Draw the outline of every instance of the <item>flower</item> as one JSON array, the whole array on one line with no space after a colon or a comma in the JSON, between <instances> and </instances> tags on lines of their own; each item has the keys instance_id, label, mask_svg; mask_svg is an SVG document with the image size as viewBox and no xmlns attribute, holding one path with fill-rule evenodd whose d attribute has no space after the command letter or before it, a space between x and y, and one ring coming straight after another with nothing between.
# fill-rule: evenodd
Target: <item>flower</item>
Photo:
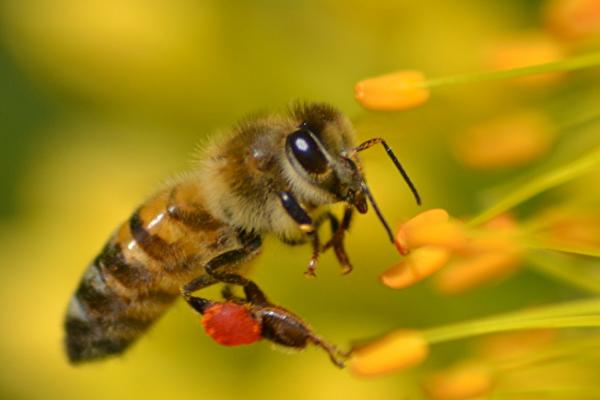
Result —
<instances>
[{"instance_id":1,"label":"flower","mask_svg":"<svg viewBox=\"0 0 600 400\"><path fill-rule=\"evenodd\" d=\"M509 215L502 215L475 229L466 229L463 224L454 219L443 209L432 209L419 214L405 223L398 229L396 237L396 246L401 254L406 256L402 261L388 269L379 277L384 285L396 289L408 287L433 274L448 264L438 275L435 280L435 287L443 293L456 293L464 291L487 281L507 275L522 264L523 249L518 240L517 222Z\"/></svg>"}]
</instances>

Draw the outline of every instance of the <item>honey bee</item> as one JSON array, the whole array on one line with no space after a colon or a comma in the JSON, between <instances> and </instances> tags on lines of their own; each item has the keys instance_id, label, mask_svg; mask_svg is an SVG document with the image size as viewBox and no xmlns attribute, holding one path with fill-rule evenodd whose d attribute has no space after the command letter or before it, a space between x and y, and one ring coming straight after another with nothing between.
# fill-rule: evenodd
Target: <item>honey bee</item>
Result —
<instances>
[{"instance_id":1,"label":"honey bee","mask_svg":"<svg viewBox=\"0 0 600 400\"><path fill-rule=\"evenodd\" d=\"M283 308L270 303L256 283L245 277L248 262L260 253L263 237L270 233L291 246L310 242L313 251L305 274L314 275L319 253L332 248L344 272L349 273L352 268L344 247L344 236L350 225L354 208L360 213L367 213L367 201L371 204L393 243L393 235L367 186L357 154L376 144L382 144L420 203L419 195L389 146L379 137L355 146L355 132L348 118L332 106L322 103L297 103L281 114L250 118L240 123L227 134L216 138L203 150L197 169L151 196L117 229L85 272L68 306L65 321L67 357L74 364L122 353L137 339L181 296L198 312L203 313L211 301L192 295L196 291L218 283L224 284L224 298L253 306L254 315L260 315L264 338L286 346L302 348L309 342L323 347L337 365L341 365L340 352L314 334L301 319ZM322 245L317 228L328 220L332 230L332 238ZM341 221L327 207L338 202L345 204ZM231 289L236 286L242 287L245 298L235 297Z\"/></svg>"}]
</instances>

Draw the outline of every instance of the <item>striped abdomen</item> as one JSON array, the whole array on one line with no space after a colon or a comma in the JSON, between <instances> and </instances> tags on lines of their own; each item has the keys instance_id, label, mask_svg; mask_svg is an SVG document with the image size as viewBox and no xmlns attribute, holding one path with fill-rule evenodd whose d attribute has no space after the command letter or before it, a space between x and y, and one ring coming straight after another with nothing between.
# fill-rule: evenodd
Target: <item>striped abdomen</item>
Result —
<instances>
[{"instance_id":1,"label":"striped abdomen","mask_svg":"<svg viewBox=\"0 0 600 400\"><path fill-rule=\"evenodd\" d=\"M191 183L184 183L160 193L141 206L109 241L100 254L87 269L69 305L65 322L67 354L72 362L86 361L122 352L158 319L179 295L181 286L202 273L204 265L212 258L239 245L235 230L215 219L205 211L198 187Z\"/></svg>"}]
</instances>

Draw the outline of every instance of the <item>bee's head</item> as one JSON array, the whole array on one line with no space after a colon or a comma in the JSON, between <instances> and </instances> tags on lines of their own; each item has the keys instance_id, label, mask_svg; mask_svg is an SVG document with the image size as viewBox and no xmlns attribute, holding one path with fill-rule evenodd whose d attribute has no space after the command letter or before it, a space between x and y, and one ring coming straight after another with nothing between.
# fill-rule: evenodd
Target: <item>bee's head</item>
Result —
<instances>
[{"instance_id":1,"label":"bee's head","mask_svg":"<svg viewBox=\"0 0 600 400\"><path fill-rule=\"evenodd\" d=\"M354 207L361 213L366 213L368 209L367 200L371 204L391 237L391 232L367 186L357 153L377 143L383 143L390 156L405 178L419 202L418 194L389 147L380 139L373 139L356 147L354 141L354 130L348 118L336 109L326 104L318 103L296 105L291 111L296 129L288 134L286 138L285 148L287 159L298 178L304 183L296 186L305 198L317 204L338 202L342 201Z\"/></svg>"}]
</instances>

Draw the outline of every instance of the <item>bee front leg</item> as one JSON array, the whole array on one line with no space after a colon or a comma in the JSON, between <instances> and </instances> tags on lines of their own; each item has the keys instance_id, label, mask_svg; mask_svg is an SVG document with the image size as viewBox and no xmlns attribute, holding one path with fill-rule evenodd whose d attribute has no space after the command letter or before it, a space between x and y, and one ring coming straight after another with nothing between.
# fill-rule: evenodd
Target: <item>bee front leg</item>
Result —
<instances>
[{"instance_id":1,"label":"bee front leg","mask_svg":"<svg viewBox=\"0 0 600 400\"><path fill-rule=\"evenodd\" d=\"M331 247L333 247L336 257L342 268L342 273L346 274L351 272L353 268L349 260L349 258L344 247L344 239L345 233L349 228L353 214L353 208L349 207L346 207L342 218L341 224L336 216L331 213L327 213L328 219L329 217L332 234L331 239L323 246L322 251L325 251Z\"/></svg>"},{"instance_id":2,"label":"bee front leg","mask_svg":"<svg viewBox=\"0 0 600 400\"><path fill-rule=\"evenodd\" d=\"M305 273L306 276L312 277L316 276L315 271L321 249L319 236L316 228L311 218L306 211L294 197L290 192L280 192L279 195L280 200L283 207L289 216L297 223L300 230L310 237L312 249L312 255Z\"/></svg>"}]
</instances>

